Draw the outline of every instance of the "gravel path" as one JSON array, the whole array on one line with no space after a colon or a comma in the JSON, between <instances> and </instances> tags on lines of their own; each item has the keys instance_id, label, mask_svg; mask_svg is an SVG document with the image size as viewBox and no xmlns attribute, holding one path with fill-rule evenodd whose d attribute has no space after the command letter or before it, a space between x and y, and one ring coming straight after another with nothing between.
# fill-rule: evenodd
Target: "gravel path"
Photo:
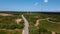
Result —
<instances>
[{"instance_id":1,"label":"gravel path","mask_svg":"<svg viewBox=\"0 0 60 34\"><path fill-rule=\"evenodd\" d=\"M29 32L28 28L29 26L27 19L22 15L22 17L24 21L24 26L25 24L22 34L28 34Z\"/></svg>"}]
</instances>

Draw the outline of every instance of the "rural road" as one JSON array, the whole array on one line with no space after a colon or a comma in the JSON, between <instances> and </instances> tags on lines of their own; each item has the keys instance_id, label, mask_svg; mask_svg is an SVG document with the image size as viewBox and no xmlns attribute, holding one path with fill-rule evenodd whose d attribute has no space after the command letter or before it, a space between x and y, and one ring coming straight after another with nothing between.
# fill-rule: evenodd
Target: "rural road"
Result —
<instances>
[{"instance_id":1,"label":"rural road","mask_svg":"<svg viewBox=\"0 0 60 34\"><path fill-rule=\"evenodd\" d=\"M24 21L24 30L23 28L22 34L29 34L29 30L28 29L29 25L27 20L22 14L22 18Z\"/></svg>"}]
</instances>

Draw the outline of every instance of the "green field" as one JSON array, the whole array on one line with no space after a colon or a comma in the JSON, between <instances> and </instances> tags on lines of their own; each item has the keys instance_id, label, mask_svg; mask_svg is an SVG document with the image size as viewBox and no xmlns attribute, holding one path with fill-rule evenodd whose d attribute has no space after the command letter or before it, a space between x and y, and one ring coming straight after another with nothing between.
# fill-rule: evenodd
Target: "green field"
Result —
<instances>
[{"instance_id":1,"label":"green field","mask_svg":"<svg viewBox=\"0 0 60 34\"><path fill-rule=\"evenodd\" d=\"M35 12L0 12L1 13L11 14L15 16L0 16L0 34L22 34L22 31L24 27L24 21L23 20L18 24L15 21L18 17L19 19L23 19L21 18L21 15L24 15L26 17L29 23L29 34L52 34L51 32L53 31L56 32L58 34L60 33L60 15L57 13L57 14L56 13L43 13L43 12L35 13ZM36 20L38 20L38 19L46 19L46 18L49 18L48 20L49 20L49 21L46 20L41 20L41 21L39 21L39 25L37 27L34 24L36 24ZM52 22L49 22L49 21L52 21ZM6 30L3 30L3 29L6 29ZM52 22L54 22L53 24ZM38 27L38 28L37 28Z\"/></svg>"}]
</instances>

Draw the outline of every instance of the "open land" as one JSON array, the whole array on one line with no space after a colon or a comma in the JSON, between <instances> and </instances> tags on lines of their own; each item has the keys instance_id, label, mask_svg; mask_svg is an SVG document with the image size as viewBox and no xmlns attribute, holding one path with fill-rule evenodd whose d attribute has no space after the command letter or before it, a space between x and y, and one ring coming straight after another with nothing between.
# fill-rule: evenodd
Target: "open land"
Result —
<instances>
[{"instance_id":1,"label":"open land","mask_svg":"<svg viewBox=\"0 0 60 34\"><path fill-rule=\"evenodd\" d=\"M29 30L28 34L60 34L60 14L59 13L55 13L43 12L10 12L6 11L8 12L0 12L0 34L22 34L22 33L24 29L25 25L24 26L25 23L22 17L23 14L24 16L27 20L29 24L28 30ZM26 29L26 28L25 27L25 29Z\"/></svg>"}]
</instances>

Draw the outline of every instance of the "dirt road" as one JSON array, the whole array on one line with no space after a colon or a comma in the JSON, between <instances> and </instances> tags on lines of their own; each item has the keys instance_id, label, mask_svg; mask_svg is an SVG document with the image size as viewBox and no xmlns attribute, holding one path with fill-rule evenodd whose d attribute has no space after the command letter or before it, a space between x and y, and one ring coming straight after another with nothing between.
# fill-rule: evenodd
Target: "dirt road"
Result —
<instances>
[{"instance_id":1,"label":"dirt road","mask_svg":"<svg viewBox=\"0 0 60 34\"><path fill-rule=\"evenodd\" d=\"M28 34L29 32L28 28L29 26L27 19L22 15L22 17L24 21L24 26L25 24L22 34Z\"/></svg>"}]
</instances>

